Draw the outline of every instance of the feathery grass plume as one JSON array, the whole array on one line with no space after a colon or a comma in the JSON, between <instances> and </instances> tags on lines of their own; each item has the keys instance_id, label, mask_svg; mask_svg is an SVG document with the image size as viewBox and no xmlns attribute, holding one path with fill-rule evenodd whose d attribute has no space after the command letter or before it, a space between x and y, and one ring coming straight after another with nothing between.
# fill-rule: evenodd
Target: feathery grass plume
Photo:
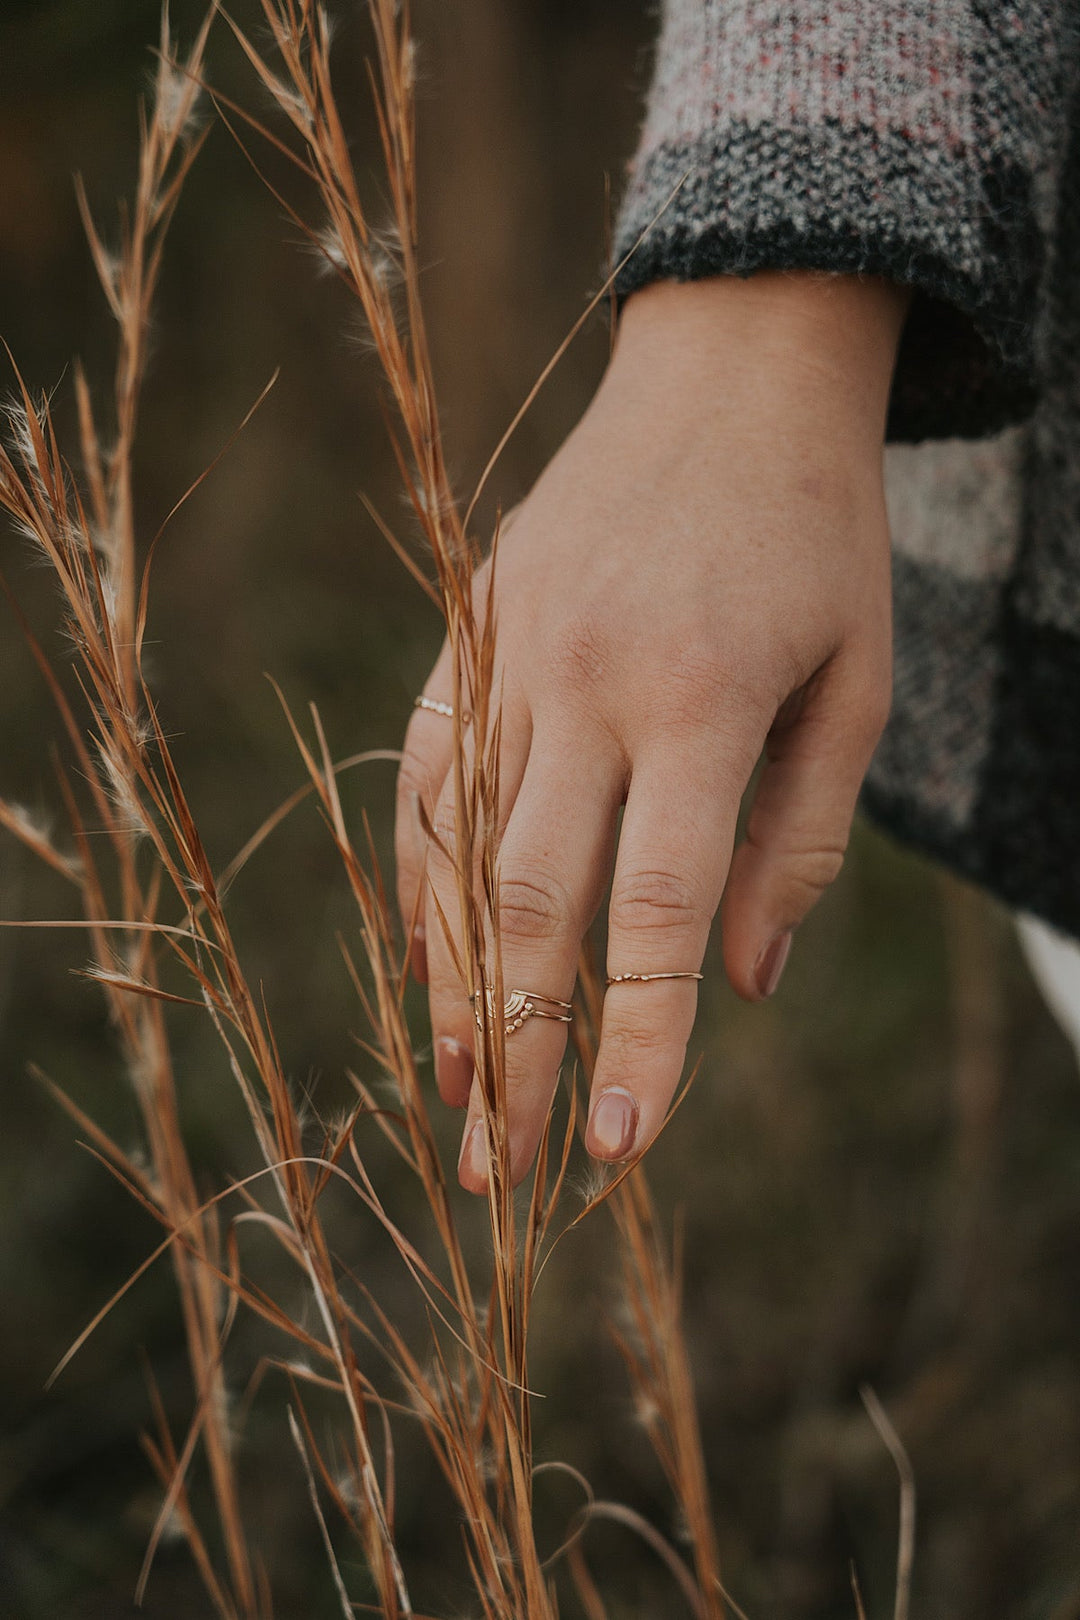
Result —
<instances>
[{"instance_id":1,"label":"feathery grass plume","mask_svg":"<svg viewBox=\"0 0 1080 1620\"><path fill-rule=\"evenodd\" d=\"M487 1285L478 1289L463 1247L404 1012L405 970L366 823L358 849L341 804L338 776L376 754L334 761L316 708L303 728L280 698L307 780L262 823L220 875L212 870L142 667L153 540L140 559L133 519L133 457L150 306L168 225L201 140L192 123L209 21L184 65L175 62L166 22L153 112L143 119L138 189L115 256L106 251L80 193L92 254L120 333L115 385L116 439L105 447L82 373L76 372L83 478L77 481L59 447L48 402L34 402L20 379L13 450L0 452L0 503L46 555L60 589L93 743L28 624L23 629L61 715L83 788L60 766L57 785L72 828L77 867L10 806L2 823L79 888L98 980L116 1027L146 1135L146 1169L69 1100L64 1102L100 1159L163 1229L162 1240L76 1339L57 1372L157 1258L171 1257L180 1295L197 1398L186 1436L175 1437L151 1379L156 1432L144 1442L164 1495L139 1584L140 1595L162 1537L184 1535L218 1615L243 1620L273 1613L268 1577L248 1548L223 1360L241 1307L286 1341L286 1353L261 1357L239 1410L246 1410L268 1370L287 1378L299 1485L314 1510L343 1614L353 1609L333 1538L344 1524L356 1539L383 1620L418 1620L395 1538L395 1424L418 1424L459 1512L465 1559L483 1620L557 1620L556 1568L564 1561L587 1613L605 1612L581 1551L588 1523L607 1516L641 1536L663 1560L695 1614L717 1620L723 1608L675 1284L639 1165L614 1172L563 1230L612 1199L636 1341L627 1347L632 1380L651 1414L649 1429L693 1542L693 1571L665 1538L625 1507L588 1501L561 1550L542 1558L533 1525L533 1456L527 1349L535 1284L558 1237L556 1217L583 1114L572 1086L562 1127L549 1117L524 1201L511 1189L503 1025L481 997L477 1058L489 1163ZM369 0L377 57L371 74L392 216L376 230L365 213L330 78L328 17L312 0L260 0L276 58L272 66L234 23L236 38L300 144L289 153L316 189L322 223L296 221L357 298L396 411L389 432L405 490L434 560L433 584L375 514L379 527L445 615L454 669L455 862L459 972L469 995L491 983L495 1006L503 1004L496 853L500 718L494 687L494 599L473 600L478 553L447 476L418 286L412 48L407 5ZM356 907L363 965L342 939L342 959L367 1019L366 1055L392 1090L388 1107L377 1083L350 1072L356 1103L344 1117L309 1127L283 1071L269 1012L246 972L226 915L225 894L250 857L304 798L314 798L336 848ZM244 1105L263 1168L199 1201L185 1147L168 1042L167 1008L177 1002L200 1007L211 1020ZM322 1199L331 1184L347 1192L389 1243L418 1291L430 1331L419 1346L332 1249ZM376 1131L412 1175L436 1238L427 1254L392 1217L364 1153ZM253 1227L272 1238L303 1284L304 1304L288 1306L250 1272L244 1234ZM336 1395L342 1412L333 1458L320 1448L305 1403L305 1390ZM213 1537L198 1523L187 1479L200 1449L210 1469L218 1524ZM283 144L236 105L216 98L223 117ZM582 1000L598 1025L599 988L586 972ZM578 1050L589 1073L596 1041L582 1028ZM390 1377L384 1389L366 1369L373 1353ZM482 746L471 748L460 717L468 713ZM89 816L108 838L92 849Z\"/></svg>"},{"instance_id":2,"label":"feathery grass plume","mask_svg":"<svg viewBox=\"0 0 1080 1620\"><path fill-rule=\"evenodd\" d=\"M49 564L61 590L66 630L81 663L79 683L91 717L91 745L29 624L22 627L56 703L91 807L81 805L69 770L57 764L59 790L77 851L66 857L16 807L0 803L0 821L34 854L70 879L79 892L93 951L90 973L101 984L143 1122L146 1168L112 1142L54 1088L110 1167L181 1242L170 1245L197 1399L186 1452L201 1444L210 1475L226 1567L218 1571L191 1511L184 1475L157 1402L159 1435L147 1448L170 1482L157 1533L182 1528L218 1614L229 1619L260 1614L233 1466L221 1359L223 1306L227 1295L218 1278L221 1238L214 1210L202 1211L182 1134L163 1003L173 997L159 984L158 913L164 875L181 876L168 845L168 792L148 750L157 720L144 696L140 664L143 618L138 611L132 463L149 318L168 228L200 142L191 121L209 28L205 22L182 69L176 65L167 19L163 18L156 94L151 112L142 111L139 170L133 204L122 216L118 252L106 251L80 184L78 196L97 272L120 335L114 383L114 440L104 444L82 371L75 374L84 480L80 487L59 448L48 398L34 399L16 371L18 395L7 413L9 449L0 448L0 503ZM148 879L142 874L137 846L148 838L158 858ZM107 834L106 854L91 836L88 815Z\"/></svg>"}]
</instances>

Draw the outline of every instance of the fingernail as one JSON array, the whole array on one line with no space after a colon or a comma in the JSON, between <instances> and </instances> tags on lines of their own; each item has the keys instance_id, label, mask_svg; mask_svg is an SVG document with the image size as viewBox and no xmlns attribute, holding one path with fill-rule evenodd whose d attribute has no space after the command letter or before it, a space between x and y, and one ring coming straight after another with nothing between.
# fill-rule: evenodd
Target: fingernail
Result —
<instances>
[{"instance_id":1,"label":"fingernail","mask_svg":"<svg viewBox=\"0 0 1080 1620\"><path fill-rule=\"evenodd\" d=\"M452 1037L439 1037L435 1043L435 1071L437 1087L443 1100L452 1106L463 1107L467 1104L474 1071L474 1060L471 1051L463 1043Z\"/></svg>"},{"instance_id":2,"label":"fingernail","mask_svg":"<svg viewBox=\"0 0 1080 1620\"><path fill-rule=\"evenodd\" d=\"M595 1156L611 1159L627 1158L633 1148L638 1122L638 1106L634 1097L627 1091L618 1087L611 1087L600 1093L593 1106L589 1122L587 1147Z\"/></svg>"},{"instance_id":3,"label":"fingernail","mask_svg":"<svg viewBox=\"0 0 1080 1620\"><path fill-rule=\"evenodd\" d=\"M477 1120L464 1136L459 1157L459 1176L466 1175L482 1182L486 1181L487 1173L487 1163L482 1120Z\"/></svg>"},{"instance_id":4,"label":"fingernail","mask_svg":"<svg viewBox=\"0 0 1080 1620\"><path fill-rule=\"evenodd\" d=\"M775 935L761 952L754 969L754 979L760 998L767 998L774 993L780 981L791 946L793 937L792 930L785 930Z\"/></svg>"}]
</instances>

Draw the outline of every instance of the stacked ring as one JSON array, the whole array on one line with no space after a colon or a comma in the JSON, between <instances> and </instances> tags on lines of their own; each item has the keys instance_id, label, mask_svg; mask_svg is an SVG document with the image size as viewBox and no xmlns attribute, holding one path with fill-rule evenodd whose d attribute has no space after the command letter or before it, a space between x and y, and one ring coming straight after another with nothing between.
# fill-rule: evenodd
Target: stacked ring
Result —
<instances>
[{"instance_id":1,"label":"stacked ring","mask_svg":"<svg viewBox=\"0 0 1080 1620\"><path fill-rule=\"evenodd\" d=\"M567 1023L572 1022L572 1003L536 992L512 989L505 999L502 1010L505 1037L512 1035L529 1019L534 1017ZM489 1018L497 1016L492 988L487 986L484 993ZM483 1019L479 1005L475 1009L477 1027L483 1029ZM474 999L478 1002L479 996L478 992Z\"/></svg>"}]
</instances>

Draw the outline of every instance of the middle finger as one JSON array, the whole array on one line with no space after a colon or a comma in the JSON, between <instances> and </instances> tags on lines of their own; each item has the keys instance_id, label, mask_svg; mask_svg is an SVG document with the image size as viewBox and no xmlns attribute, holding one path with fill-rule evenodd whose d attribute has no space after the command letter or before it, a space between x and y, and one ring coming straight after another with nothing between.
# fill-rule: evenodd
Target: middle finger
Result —
<instances>
[{"instance_id":1,"label":"middle finger","mask_svg":"<svg viewBox=\"0 0 1080 1620\"><path fill-rule=\"evenodd\" d=\"M429 1001L434 1048L436 1084L444 1103L463 1108L468 1101L473 1074L473 1052L476 1033L475 1016L458 963L464 963L463 938L469 924L468 909L480 893L480 864L484 827L476 826L472 872L459 871L458 842L457 770L451 762L431 818L435 838L428 841L425 876L425 927ZM531 720L523 700L507 696L502 704L498 792L494 837L497 844L525 773L531 739ZM475 737L471 728L464 738L461 772L466 794L471 794L475 765Z\"/></svg>"}]
</instances>

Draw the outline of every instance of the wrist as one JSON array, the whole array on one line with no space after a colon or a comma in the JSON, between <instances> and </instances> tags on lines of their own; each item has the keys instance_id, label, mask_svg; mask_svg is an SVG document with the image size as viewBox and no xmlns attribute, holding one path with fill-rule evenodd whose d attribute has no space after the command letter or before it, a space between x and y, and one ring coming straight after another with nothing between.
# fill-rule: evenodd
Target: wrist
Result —
<instances>
[{"instance_id":1,"label":"wrist","mask_svg":"<svg viewBox=\"0 0 1080 1620\"><path fill-rule=\"evenodd\" d=\"M720 276L689 282L661 281L630 296L621 316L614 368L652 379L657 387L668 381L703 407L759 407L781 413L825 411L837 423L880 447L897 349L911 295L910 289L884 279L817 271L760 271L749 277Z\"/></svg>"}]
</instances>

